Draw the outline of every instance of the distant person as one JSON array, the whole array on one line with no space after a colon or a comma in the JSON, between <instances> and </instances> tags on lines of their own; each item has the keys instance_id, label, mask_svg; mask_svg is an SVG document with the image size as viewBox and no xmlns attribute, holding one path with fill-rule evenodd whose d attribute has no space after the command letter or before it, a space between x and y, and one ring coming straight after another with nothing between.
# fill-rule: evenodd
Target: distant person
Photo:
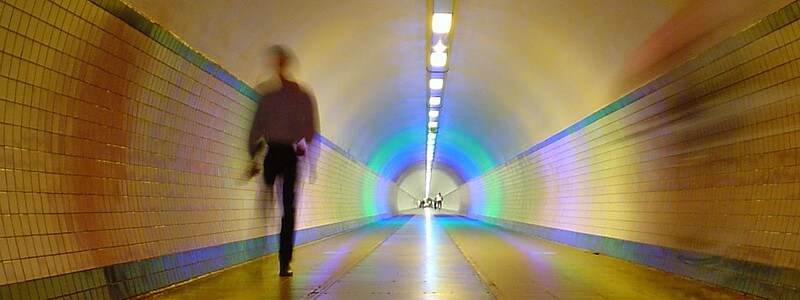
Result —
<instances>
[{"instance_id":1,"label":"distant person","mask_svg":"<svg viewBox=\"0 0 800 300\"><path fill-rule=\"evenodd\" d=\"M443 202L443 198L441 194L442 193L438 193L435 197L435 208L441 210Z\"/></svg>"},{"instance_id":2,"label":"distant person","mask_svg":"<svg viewBox=\"0 0 800 300\"><path fill-rule=\"evenodd\" d=\"M308 148L315 144L315 135L318 131L317 105L313 97L295 82L287 77L287 68L293 57L283 46L271 46L269 52L272 66L277 74L270 90L265 91L261 98L251 128L249 139L251 157L255 158L260 151L265 150L266 154L263 161L263 177L268 188L272 188L277 177L282 177L283 181L281 193L283 213L281 222L279 259L280 263L279 276L292 276L293 272L290 265L292 258L295 224L295 185L298 175L298 157L309 156L305 159L309 164L310 180L315 181L315 160L317 155ZM262 163L254 161L250 175L255 176L261 169Z\"/></svg>"}]
</instances>

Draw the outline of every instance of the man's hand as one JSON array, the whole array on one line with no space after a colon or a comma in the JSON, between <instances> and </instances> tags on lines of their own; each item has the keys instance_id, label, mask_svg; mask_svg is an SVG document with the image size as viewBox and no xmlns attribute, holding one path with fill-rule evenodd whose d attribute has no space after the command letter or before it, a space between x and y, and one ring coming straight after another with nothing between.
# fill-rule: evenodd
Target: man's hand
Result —
<instances>
[{"instance_id":1,"label":"man's hand","mask_svg":"<svg viewBox=\"0 0 800 300\"><path fill-rule=\"evenodd\" d=\"M306 154L307 150L307 145L305 141L305 139L301 139L296 145L295 147L295 151L297 156L303 156Z\"/></svg>"},{"instance_id":2,"label":"man's hand","mask_svg":"<svg viewBox=\"0 0 800 300\"><path fill-rule=\"evenodd\" d=\"M249 172L249 174L251 178L256 176L257 175L262 171L262 165L254 161L250 163L251 164Z\"/></svg>"}]
</instances>

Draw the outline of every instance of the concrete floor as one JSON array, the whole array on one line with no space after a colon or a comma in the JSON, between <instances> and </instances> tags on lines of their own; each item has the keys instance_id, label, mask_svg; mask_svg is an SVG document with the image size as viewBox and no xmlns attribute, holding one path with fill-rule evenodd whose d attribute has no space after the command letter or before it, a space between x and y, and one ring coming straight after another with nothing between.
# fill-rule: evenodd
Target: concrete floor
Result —
<instances>
[{"instance_id":1,"label":"concrete floor","mask_svg":"<svg viewBox=\"0 0 800 300\"><path fill-rule=\"evenodd\" d=\"M428 209L411 211L414 215L399 216L295 249L294 277L282 278L277 276L278 267L277 256L272 255L210 275L147 297L151 299L478 299L749 299L739 293L605 256L515 233L458 216Z\"/></svg>"}]
</instances>

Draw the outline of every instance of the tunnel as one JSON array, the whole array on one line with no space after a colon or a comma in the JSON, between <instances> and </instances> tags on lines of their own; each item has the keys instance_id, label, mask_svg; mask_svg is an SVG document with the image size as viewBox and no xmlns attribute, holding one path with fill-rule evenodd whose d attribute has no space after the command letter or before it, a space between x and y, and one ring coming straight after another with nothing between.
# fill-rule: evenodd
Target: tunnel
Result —
<instances>
[{"instance_id":1,"label":"tunnel","mask_svg":"<svg viewBox=\"0 0 800 300\"><path fill-rule=\"evenodd\" d=\"M800 299L800 2L785 0L427 0L423 1L361 0L0 0L0 299ZM291 50L288 77L313 98L319 121L306 155L299 158L295 205L293 277L279 276L279 252L285 192L265 184L264 175L249 172L260 161L249 139L259 106L272 92L277 74L270 69L269 51L276 44ZM426 199L443 198L441 208L428 207Z\"/></svg>"}]
</instances>

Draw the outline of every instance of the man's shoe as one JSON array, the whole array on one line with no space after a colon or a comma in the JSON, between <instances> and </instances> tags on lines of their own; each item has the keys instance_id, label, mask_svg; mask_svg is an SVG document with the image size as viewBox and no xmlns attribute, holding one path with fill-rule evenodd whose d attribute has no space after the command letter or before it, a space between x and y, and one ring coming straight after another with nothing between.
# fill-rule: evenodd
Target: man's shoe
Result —
<instances>
[{"instance_id":1,"label":"man's shoe","mask_svg":"<svg viewBox=\"0 0 800 300\"><path fill-rule=\"evenodd\" d=\"M282 265L280 268L279 276L282 277L289 277L293 276L293 272L289 264L285 265Z\"/></svg>"}]
</instances>

